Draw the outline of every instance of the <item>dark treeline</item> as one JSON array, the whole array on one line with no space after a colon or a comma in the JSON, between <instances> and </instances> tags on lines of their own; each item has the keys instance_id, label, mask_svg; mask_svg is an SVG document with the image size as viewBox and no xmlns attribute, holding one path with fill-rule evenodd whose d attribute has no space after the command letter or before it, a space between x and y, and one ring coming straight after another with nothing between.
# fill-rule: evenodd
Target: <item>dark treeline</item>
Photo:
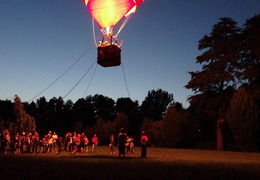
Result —
<instances>
[{"instance_id":1,"label":"dark treeline","mask_svg":"<svg viewBox=\"0 0 260 180\"><path fill-rule=\"evenodd\" d=\"M117 134L122 127L126 129L128 134L139 138L140 134L140 128L146 115L151 121L158 121L162 119L167 106L176 104L180 107L183 106L179 103L174 103L172 94L159 89L155 90L149 91L148 96L141 106L139 105L137 101L133 101L129 98L119 98L116 102L112 99L101 95L88 96L85 98L78 99L74 104L71 100L64 101L61 97L54 97L48 101L44 96L30 103L24 102L15 94L14 103L9 100L4 101L0 101L0 123L1 131L8 129L12 134L36 131L43 136L50 130L54 131L61 135L62 135L68 132L78 132L76 133L86 132L90 137L95 133L99 134L100 143L107 143L110 134Z\"/></svg>"},{"instance_id":2,"label":"dark treeline","mask_svg":"<svg viewBox=\"0 0 260 180\"><path fill-rule=\"evenodd\" d=\"M0 101L0 131L6 128L11 132L16 133L36 131L43 135L49 130L55 131L60 134L64 134L69 131L84 132L91 137L94 133L98 134L101 144L107 144L109 135L118 133L120 128L124 127L129 135L133 135L135 139L139 139L141 130L145 130L149 137L151 145L181 148L216 148L216 131L217 127L221 128L223 136L224 149L244 151L260 151L260 54L260 14L246 20L242 27L239 27L235 21L226 17L222 18L214 25L210 34L204 36L198 43L198 48L202 53L196 58L196 62L202 66L201 70L190 72L191 79L185 87L195 93L187 99L191 105L187 108L183 108L181 103L174 101L173 95L161 89L149 91L142 104L129 98L120 98L115 101L111 98L100 95L89 96L78 100L74 103L70 100L65 102L61 97L53 98L48 101L43 96L32 103L22 103L18 96L15 96L14 103L9 100ZM217 124L218 119L223 119L222 124Z\"/></svg>"}]
</instances>

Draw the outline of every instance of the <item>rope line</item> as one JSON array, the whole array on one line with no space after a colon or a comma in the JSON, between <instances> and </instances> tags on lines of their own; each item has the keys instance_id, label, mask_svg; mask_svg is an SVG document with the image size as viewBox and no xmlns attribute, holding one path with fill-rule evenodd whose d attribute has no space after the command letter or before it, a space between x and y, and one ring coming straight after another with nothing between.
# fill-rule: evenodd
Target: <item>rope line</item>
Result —
<instances>
[{"instance_id":1,"label":"rope line","mask_svg":"<svg viewBox=\"0 0 260 180\"><path fill-rule=\"evenodd\" d=\"M122 62L122 69L125 83L128 95L129 99L130 97L130 95L128 86L125 74L125 72L124 67Z\"/></svg>"},{"instance_id":2,"label":"rope line","mask_svg":"<svg viewBox=\"0 0 260 180\"><path fill-rule=\"evenodd\" d=\"M89 88L95 73L97 68L98 64L96 64L95 68L90 80L86 89L83 97L85 98L86 96L86 94Z\"/></svg>"},{"instance_id":3,"label":"rope line","mask_svg":"<svg viewBox=\"0 0 260 180\"><path fill-rule=\"evenodd\" d=\"M71 93L72 91L82 80L87 74L92 67L96 61L96 58L90 67L83 75L77 83L69 90L67 94L63 96L63 100L69 93L70 95L70 91Z\"/></svg>"},{"instance_id":4,"label":"rope line","mask_svg":"<svg viewBox=\"0 0 260 180\"><path fill-rule=\"evenodd\" d=\"M94 19L92 17L92 30L94 41L97 48L97 42L96 42L98 38L96 38L95 30Z\"/></svg>"},{"instance_id":5,"label":"rope line","mask_svg":"<svg viewBox=\"0 0 260 180\"><path fill-rule=\"evenodd\" d=\"M131 18L132 16L132 14L130 14L130 15L126 17L126 18L121 25L116 35L115 34L116 38L118 35L128 22Z\"/></svg>"},{"instance_id":6,"label":"rope line","mask_svg":"<svg viewBox=\"0 0 260 180\"><path fill-rule=\"evenodd\" d=\"M44 92L49 88L55 83L69 71L73 66L79 62L82 58L89 50L94 45L96 41L94 41L84 52L70 67L66 70L56 79L50 84L39 93L28 101L30 102L36 98ZM101 34L100 36L96 39L100 38Z\"/></svg>"}]
</instances>

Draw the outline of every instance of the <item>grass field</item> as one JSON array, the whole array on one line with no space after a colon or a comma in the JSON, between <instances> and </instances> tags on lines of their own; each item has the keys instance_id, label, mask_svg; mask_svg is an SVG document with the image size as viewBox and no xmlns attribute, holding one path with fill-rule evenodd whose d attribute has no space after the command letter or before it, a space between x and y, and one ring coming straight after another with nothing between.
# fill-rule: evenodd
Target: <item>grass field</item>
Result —
<instances>
[{"instance_id":1,"label":"grass field","mask_svg":"<svg viewBox=\"0 0 260 180\"><path fill-rule=\"evenodd\" d=\"M66 152L59 154L52 153L46 154L35 154L37 155L27 154L16 155L10 154L0 154L0 180L17 179L46 179L92 179L132 180L147 179L151 180L156 179L160 180L173 179L221 179L253 179L260 180L260 153L248 153L220 151L198 150L177 149L157 148L148 148L147 154L147 158L139 158L140 154L140 148L136 146L134 155L128 153L124 159L118 158L117 155L110 155L108 147L104 146L99 146L96 152L70 154Z\"/></svg>"}]
</instances>

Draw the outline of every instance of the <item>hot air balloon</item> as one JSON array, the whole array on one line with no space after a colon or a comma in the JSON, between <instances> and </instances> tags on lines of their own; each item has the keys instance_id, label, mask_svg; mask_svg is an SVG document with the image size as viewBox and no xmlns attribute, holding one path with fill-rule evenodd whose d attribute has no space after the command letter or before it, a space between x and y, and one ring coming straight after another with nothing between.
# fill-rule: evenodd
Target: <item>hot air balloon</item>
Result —
<instances>
[{"instance_id":1,"label":"hot air balloon","mask_svg":"<svg viewBox=\"0 0 260 180\"><path fill-rule=\"evenodd\" d=\"M121 64L121 45L118 44L118 34L131 16L135 12L138 7L144 0L84 0L86 6L89 12L92 17L97 23L102 33L102 39L97 46L98 54L97 63L102 66L105 67L117 66ZM122 27L118 31L116 35L114 31L114 27L125 17L126 17L125 21L122 23Z\"/></svg>"}]
</instances>

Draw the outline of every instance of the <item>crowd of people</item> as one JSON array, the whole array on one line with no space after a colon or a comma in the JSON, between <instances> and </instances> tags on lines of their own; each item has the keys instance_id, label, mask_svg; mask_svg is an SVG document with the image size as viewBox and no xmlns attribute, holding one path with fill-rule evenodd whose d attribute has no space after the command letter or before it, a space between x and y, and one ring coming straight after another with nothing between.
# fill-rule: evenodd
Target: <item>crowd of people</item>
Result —
<instances>
[{"instance_id":1,"label":"crowd of people","mask_svg":"<svg viewBox=\"0 0 260 180\"><path fill-rule=\"evenodd\" d=\"M62 151L68 152L72 154L79 152L83 153L91 151L95 152L98 144L98 138L97 134L93 134L90 140L84 133L78 134L75 132L71 133L70 131L63 136L57 136L56 132L48 131L48 133L42 137L37 132L17 134L13 137L11 137L10 133L6 128L0 135L0 151L6 154L9 150L15 154L28 153L34 154L41 153L49 153L53 152L58 154ZM125 154L129 153L134 154L134 140L132 136L127 136L122 127L116 139L113 133L109 138L109 146L111 154L116 154L114 146L118 145L119 157L125 157ZM141 143L142 151L141 157L146 157L146 148L148 139L144 132L142 132Z\"/></svg>"}]
</instances>

